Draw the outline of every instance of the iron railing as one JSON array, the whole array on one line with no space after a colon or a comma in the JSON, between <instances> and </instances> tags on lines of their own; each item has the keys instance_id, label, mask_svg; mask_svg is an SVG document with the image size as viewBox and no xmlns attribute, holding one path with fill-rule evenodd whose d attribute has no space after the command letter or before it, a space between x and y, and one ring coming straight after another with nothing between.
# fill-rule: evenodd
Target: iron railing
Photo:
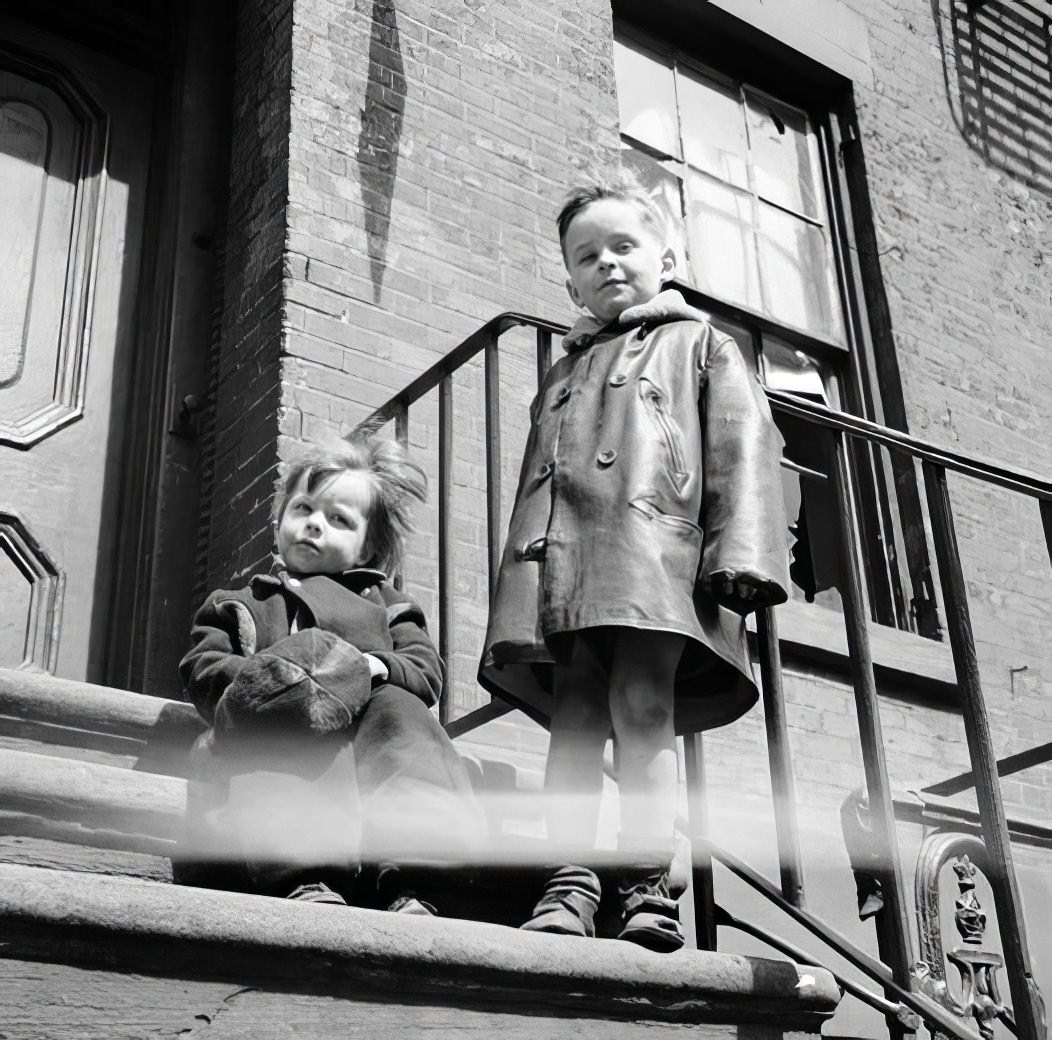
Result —
<instances>
[{"instance_id":1,"label":"iron railing","mask_svg":"<svg viewBox=\"0 0 1052 1040\"><path fill-rule=\"evenodd\" d=\"M749 931L798 960L815 961L784 940L732 917L713 902L710 861L717 859L885 990L884 998L840 977L845 988L885 1014L893 1037L923 1021L930 1030L970 1040L979 1035L916 986L895 826L896 812L889 782L870 645L850 471L849 440L860 440L920 462L972 771L945 783L946 791L975 787L1013 1012L1002 1017L1020 1040L1044 1040L1041 999L1033 979L1022 908L986 708L983 697L947 483L948 471L1035 499L1052 559L1052 481L956 453L866 420L770 389L767 393L773 411L810 423L828 444L828 472L806 472L805 477L830 481L838 517L842 600L873 838L885 852L877 869L884 906L876 916L879 960L865 953L805 908L805 891L792 764L789 750L776 610L766 610L758 615L757 638L780 867L778 887L705 837L705 805L700 781L704 767L702 734L688 736L685 748L699 948L715 948L715 926L721 924ZM438 582L439 650L448 665L439 714L450 735L459 736L512 709L495 701L454 720L449 715L454 680L452 543L453 373L481 353L484 360L484 401L489 591L492 598L499 567L502 539L499 338L514 327L535 329L537 384L551 365L553 337L565 334L566 326L511 311L496 316L373 413L363 425L377 426L394 421L397 438L407 443L410 407L435 389L438 393ZM1022 755L1027 763L1047 760L1047 746ZM1020 767L1006 759L1001 770Z\"/></svg>"}]
</instances>

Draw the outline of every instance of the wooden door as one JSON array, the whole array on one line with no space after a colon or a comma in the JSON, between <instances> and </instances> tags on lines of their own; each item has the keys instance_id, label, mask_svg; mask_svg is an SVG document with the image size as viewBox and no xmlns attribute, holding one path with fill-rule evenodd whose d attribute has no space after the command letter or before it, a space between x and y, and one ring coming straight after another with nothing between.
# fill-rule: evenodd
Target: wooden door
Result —
<instances>
[{"instance_id":1,"label":"wooden door","mask_svg":"<svg viewBox=\"0 0 1052 1040\"><path fill-rule=\"evenodd\" d=\"M44 669L68 678L97 679L105 640L115 551L116 509L124 453L124 418L136 347L134 335L152 108L152 83L147 75L75 44L0 20L0 666Z\"/></svg>"}]
</instances>

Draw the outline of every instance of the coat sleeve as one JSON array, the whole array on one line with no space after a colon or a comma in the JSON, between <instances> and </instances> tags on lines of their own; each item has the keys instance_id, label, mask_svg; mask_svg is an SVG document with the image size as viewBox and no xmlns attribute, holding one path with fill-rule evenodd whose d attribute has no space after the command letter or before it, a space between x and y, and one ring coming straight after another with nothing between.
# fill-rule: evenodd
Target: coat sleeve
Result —
<instances>
[{"instance_id":1,"label":"coat sleeve","mask_svg":"<svg viewBox=\"0 0 1052 1040\"><path fill-rule=\"evenodd\" d=\"M245 605L237 600L232 593L219 591L210 595L195 615L191 633L192 646L180 663L179 669L186 693L201 715L210 724L214 722L216 706L229 685L237 676L255 649L255 630L251 615Z\"/></svg>"},{"instance_id":2,"label":"coat sleeve","mask_svg":"<svg viewBox=\"0 0 1052 1040\"><path fill-rule=\"evenodd\" d=\"M393 651L382 650L370 651L371 655L381 660L388 669L388 681L414 694L430 707L438 703L444 674L443 664L426 630L426 622L421 608L410 598L386 582L379 588L387 608L388 620L393 643Z\"/></svg>"},{"instance_id":3,"label":"coat sleeve","mask_svg":"<svg viewBox=\"0 0 1052 1040\"><path fill-rule=\"evenodd\" d=\"M712 592L721 603L742 613L783 602L789 597L788 540L780 474L780 461L783 442L757 378L748 369L734 340L711 330L709 349L703 369L700 401L703 436L703 490L702 521L705 532L699 578L707 591L712 577L718 573L733 577L747 575L761 583L756 599L747 603L727 601Z\"/></svg>"}]
</instances>

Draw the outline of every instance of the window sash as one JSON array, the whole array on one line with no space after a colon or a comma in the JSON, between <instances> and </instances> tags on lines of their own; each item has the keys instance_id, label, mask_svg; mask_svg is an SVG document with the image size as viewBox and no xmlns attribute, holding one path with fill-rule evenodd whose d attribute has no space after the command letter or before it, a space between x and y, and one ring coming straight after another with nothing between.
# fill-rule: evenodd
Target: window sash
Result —
<instances>
[{"instance_id":1,"label":"window sash","mask_svg":"<svg viewBox=\"0 0 1052 1040\"><path fill-rule=\"evenodd\" d=\"M815 339L824 348L849 350L843 302L837 286L837 259L816 129L809 113L750 85L733 80L675 50L633 33L618 32L614 61L620 82L648 61L668 71L669 79L659 92L645 85L644 94L652 98L658 94L668 110L659 113L660 133L649 129L641 114L647 109L632 101L632 91L618 89L623 148L634 154L634 166L647 168L647 183L665 179L661 192L675 219L673 247L677 250L677 275L706 294ZM770 187L777 179L764 181L758 158L763 152L750 144L749 114L762 106L802 129L810 194L802 190L800 205ZM701 132L686 140L683 128L694 122L692 102L682 96L688 83L699 83L702 90L723 95L734 108L741 131L738 141L745 153L722 152L723 173L700 152ZM723 229L718 246L709 246L714 228ZM679 186L678 199L666 179L673 177ZM787 278L798 283L791 290L782 286ZM736 267L739 273L737 283L730 281ZM671 121L677 132L674 138L668 129Z\"/></svg>"}]
</instances>

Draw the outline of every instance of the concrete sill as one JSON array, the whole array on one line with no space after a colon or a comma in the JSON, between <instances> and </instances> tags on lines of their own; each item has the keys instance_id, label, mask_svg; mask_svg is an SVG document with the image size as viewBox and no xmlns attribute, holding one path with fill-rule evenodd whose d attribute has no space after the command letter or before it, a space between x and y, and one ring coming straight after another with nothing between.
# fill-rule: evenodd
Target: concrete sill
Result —
<instances>
[{"instance_id":1,"label":"concrete sill","mask_svg":"<svg viewBox=\"0 0 1052 1040\"><path fill-rule=\"evenodd\" d=\"M612 940L576 940L451 919L410 918L373 911L326 906L0 863L0 913L4 960L74 964L100 972L163 976L167 979L220 979L246 986L302 992L305 985L331 997L399 1004L420 1002L485 1006L604 1019L765 1024L777 1035L789 1029L815 1032L834 1012L841 994L828 971L782 961L691 951L663 956Z\"/></svg>"},{"instance_id":2,"label":"concrete sill","mask_svg":"<svg viewBox=\"0 0 1052 1040\"><path fill-rule=\"evenodd\" d=\"M882 692L900 696L921 696L948 706L956 705L958 701L956 677L949 645L871 622L867 627L876 680ZM775 609L784 665L791 667L794 662L818 664L847 675L851 672L843 614L799 601L790 601ZM750 618L749 630L755 632L755 621Z\"/></svg>"}]
</instances>

